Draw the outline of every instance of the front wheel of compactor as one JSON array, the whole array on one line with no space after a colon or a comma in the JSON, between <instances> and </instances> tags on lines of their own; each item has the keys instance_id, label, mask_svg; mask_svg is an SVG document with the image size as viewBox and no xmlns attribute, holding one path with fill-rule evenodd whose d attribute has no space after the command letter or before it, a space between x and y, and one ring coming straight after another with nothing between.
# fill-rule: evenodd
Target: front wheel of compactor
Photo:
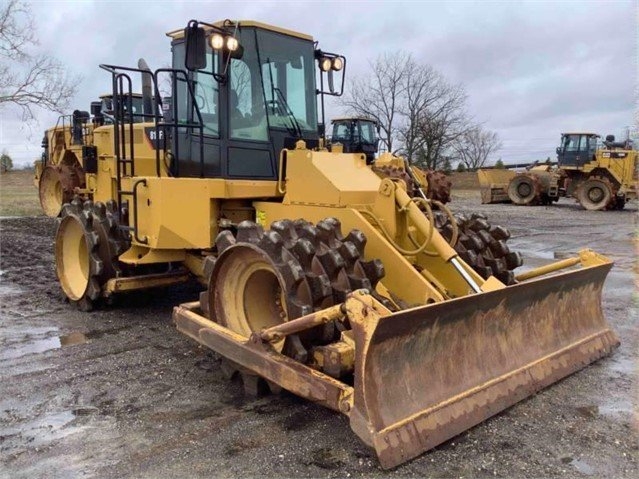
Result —
<instances>
[{"instance_id":1,"label":"front wheel of compactor","mask_svg":"<svg viewBox=\"0 0 639 479\"><path fill-rule=\"evenodd\" d=\"M383 266L378 260L364 261L363 256L366 239L362 232L353 229L346 237L342 237L340 221L328 218L314 225L304 220L283 220L273 223L270 230L265 230L258 224L248 221L240 223L236 236L230 231L222 231L215 240L219 255L214 264L209 283L208 295L210 318L246 338L255 332L311 313L344 301L350 291L362 288L374 291L375 286L384 274ZM306 362L309 358L308 350L315 345L325 344L339 338L339 332L334 322L291 336L273 346L281 352L301 362Z\"/></svg>"},{"instance_id":2,"label":"front wheel of compactor","mask_svg":"<svg viewBox=\"0 0 639 479\"><path fill-rule=\"evenodd\" d=\"M614 200L613 192L609 180L602 178L590 178L581 185L577 194L577 198L580 204L587 210L602 210L608 208Z\"/></svg>"},{"instance_id":3,"label":"front wheel of compactor","mask_svg":"<svg viewBox=\"0 0 639 479\"><path fill-rule=\"evenodd\" d=\"M115 206L112 202L107 206L102 203L83 202L77 198L63 206L55 238L55 257L56 273L63 291L68 299L84 311L90 311L101 296L103 285L110 279L123 273L116 258L127 248L127 242L118 229L115 217Z\"/></svg>"}]
</instances>

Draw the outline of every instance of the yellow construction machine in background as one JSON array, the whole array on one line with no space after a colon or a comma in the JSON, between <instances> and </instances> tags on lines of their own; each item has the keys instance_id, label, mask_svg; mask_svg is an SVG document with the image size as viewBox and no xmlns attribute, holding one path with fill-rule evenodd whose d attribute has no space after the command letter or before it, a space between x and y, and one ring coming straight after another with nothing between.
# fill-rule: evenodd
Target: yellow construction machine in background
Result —
<instances>
[{"instance_id":1,"label":"yellow construction machine in background","mask_svg":"<svg viewBox=\"0 0 639 479\"><path fill-rule=\"evenodd\" d=\"M518 255L511 256L510 275L479 274L454 247L461 233L451 217L447 237L436 228L436 202L408 192L407 180L377 175L367 164L366 154L329 150L318 131L317 92L323 105L325 95L340 95L346 58L319 49L311 36L255 22L222 21L214 24L191 21L185 29L170 32L174 66L153 71L102 64L113 80L114 122L93 128L95 167L85 169L85 190L63 207L55 240L56 271L62 288L71 302L87 310L112 295L197 278L205 290L192 302L175 307L173 317L178 330L222 355L224 372L240 374L247 390L256 391L261 381L275 390L282 388L347 415L354 433L375 450L383 467L392 468L439 444L604 355L619 343L602 314L601 291L612 262L592 251L513 277ZM140 124L122 107L124 99L131 98L131 74L152 77L151 114ZM505 261L506 243L485 232L478 235L498 261ZM161 102L158 86L162 74L168 76L173 94ZM137 147L148 139L154 154Z\"/></svg>"},{"instance_id":2,"label":"yellow construction machine in background","mask_svg":"<svg viewBox=\"0 0 639 479\"><path fill-rule=\"evenodd\" d=\"M96 185L87 185L86 180L95 178L97 163L97 144L101 140L93 135L95 129L101 126L114 124L116 114L124 118L130 118L135 132L133 135L137 148L136 156L155 159L156 153L152 144L155 140L149 137L152 133L150 129L145 130L141 124L153 118L151 99L151 82L150 75L142 75L142 88L146 93L146 101L144 95L137 93L131 93L115 98L110 94L102 95L99 100L91 103L90 111L76 110L70 115L62 115L55 126L45 131L42 143L43 151L42 158L34 163L34 185L38 190L39 200L44 213L51 217L59 217L63 204L70 202L76 195L87 199ZM137 66L144 71L148 71L148 64L141 58ZM120 130L122 136L129 135L128 131Z\"/></svg>"},{"instance_id":3,"label":"yellow construction machine in background","mask_svg":"<svg viewBox=\"0 0 639 479\"><path fill-rule=\"evenodd\" d=\"M637 198L638 180L638 151L633 149L630 141L616 142L613 135L608 135L602 147L598 146L599 135L592 133L562 133L561 145L557 150L558 161L556 167L542 164L531 165L526 171L518 172L501 169L478 169L482 203L494 203L511 202L518 205L547 205L557 201L561 197L574 197L586 210L605 210L622 209L627 202Z\"/></svg>"}]
</instances>

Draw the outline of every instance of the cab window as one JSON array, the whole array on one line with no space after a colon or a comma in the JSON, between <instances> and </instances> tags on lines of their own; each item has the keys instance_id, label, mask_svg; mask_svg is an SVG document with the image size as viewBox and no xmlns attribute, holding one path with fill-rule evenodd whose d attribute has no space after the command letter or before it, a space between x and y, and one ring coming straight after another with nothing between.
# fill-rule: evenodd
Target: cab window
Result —
<instances>
[{"instance_id":1,"label":"cab window","mask_svg":"<svg viewBox=\"0 0 639 479\"><path fill-rule=\"evenodd\" d=\"M232 59L230 73L229 106L230 138L261 141L268 141L268 128L261 89L259 75L249 67L250 59L246 53L242 60Z\"/></svg>"},{"instance_id":2,"label":"cab window","mask_svg":"<svg viewBox=\"0 0 639 479\"><path fill-rule=\"evenodd\" d=\"M208 136L219 136L219 84L211 74L200 72L194 72L194 94L196 103L201 115L204 128L203 133ZM207 65L216 65L217 58L217 54L213 55L213 52L207 52ZM198 120L196 111L192 113L194 121Z\"/></svg>"}]
</instances>

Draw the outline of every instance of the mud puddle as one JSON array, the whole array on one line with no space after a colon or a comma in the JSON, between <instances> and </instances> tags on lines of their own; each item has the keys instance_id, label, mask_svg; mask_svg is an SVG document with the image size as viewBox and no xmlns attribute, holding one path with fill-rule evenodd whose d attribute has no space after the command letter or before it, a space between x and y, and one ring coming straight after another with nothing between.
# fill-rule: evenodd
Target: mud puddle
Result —
<instances>
[{"instance_id":1,"label":"mud puddle","mask_svg":"<svg viewBox=\"0 0 639 479\"><path fill-rule=\"evenodd\" d=\"M32 327L30 328L17 330L8 332L0 343L2 347L0 354L0 360L4 361L18 359L30 355L39 354L69 346L72 346L89 342L89 335L78 332L60 335L58 328L53 327L44 327L36 328Z\"/></svg>"},{"instance_id":2,"label":"mud puddle","mask_svg":"<svg viewBox=\"0 0 639 479\"><path fill-rule=\"evenodd\" d=\"M41 447L53 441L58 440L68 435L81 431L83 427L71 427L71 423L76 419L76 414L70 410L68 411L54 412L50 413L31 421L16 426L0 429L0 437L5 441L14 438L23 440L31 447Z\"/></svg>"}]
</instances>

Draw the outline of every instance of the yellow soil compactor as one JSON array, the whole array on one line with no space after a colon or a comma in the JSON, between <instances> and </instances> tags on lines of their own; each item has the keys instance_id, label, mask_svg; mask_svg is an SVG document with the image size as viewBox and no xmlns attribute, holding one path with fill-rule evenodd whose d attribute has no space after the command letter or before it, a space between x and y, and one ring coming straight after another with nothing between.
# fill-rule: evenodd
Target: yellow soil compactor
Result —
<instances>
[{"instance_id":1,"label":"yellow soil compactor","mask_svg":"<svg viewBox=\"0 0 639 479\"><path fill-rule=\"evenodd\" d=\"M516 172L505 169L478 169L478 178L480 183L482 203L500 203L511 202L517 205L548 205L558 201L560 197L574 197L581 206L588 210L622 210L628 201L637 199L637 187L639 176L639 152L632 147L631 141L616 142L614 135L608 135L603 143L599 145L599 135L592 133L561 133L561 144L557 149L557 166L538 164L528 165L526 171Z\"/></svg>"},{"instance_id":2,"label":"yellow soil compactor","mask_svg":"<svg viewBox=\"0 0 639 479\"><path fill-rule=\"evenodd\" d=\"M593 251L583 250L579 256L514 275L522 259L506 247L507 232L474 215L460 225L445 206L423 194L423 187L400 159L387 155L380 164L405 171L409 177L379 175L368 165L364 153L346 153L336 146L329 151L318 129L317 97L342 94L346 58L319 49L311 36L251 21L207 23L192 20L185 29L169 33L173 55L173 67L155 70L101 65L112 76L112 121L93 126L91 137L79 151L85 175L72 200L63 205L55 240L56 272L68 300L87 310L118 293L174 284L195 277L205 286L198 300L174 307L173 318L178 330L220 354L224 372L241 375L247 390L283 389L347 415L354 433L375 450L383 467L392 469L610 352L619 342L602 315L601 296L604 280L613 263ZM133 111L132 75L141 75L152 83L151 95L144 86L141 111ZM161 99L158 85L168 77L171 95Z\"/></svg>"}]
</instances>

